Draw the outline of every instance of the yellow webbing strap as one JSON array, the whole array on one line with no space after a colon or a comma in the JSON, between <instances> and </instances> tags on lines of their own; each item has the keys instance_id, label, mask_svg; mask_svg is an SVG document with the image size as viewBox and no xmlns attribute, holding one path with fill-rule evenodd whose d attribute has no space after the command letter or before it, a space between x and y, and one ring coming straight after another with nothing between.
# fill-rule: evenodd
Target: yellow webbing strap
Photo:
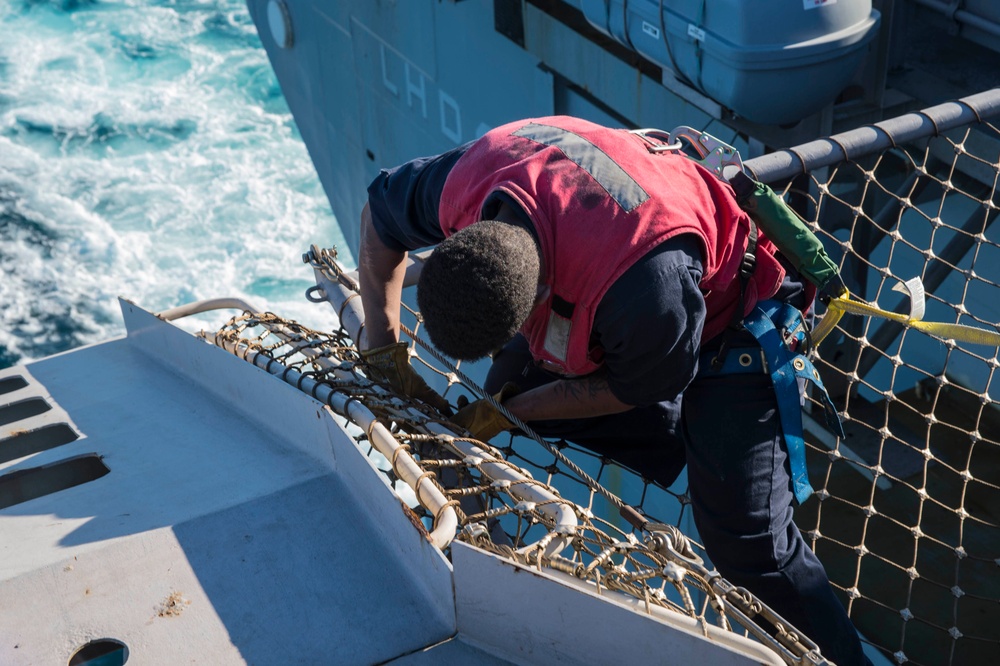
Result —
<instances>
[{"instance_id":1,"label":"yellow webbing strap","mask_svg":"<svg viewBox=\"0 0 1000 666\"><path fill-rule=\"evenodd\" d=\"M832 298L827 304L827 313L813 331L813 344L817 345L831 332L845 312L855 314L885 318L944 339L953 339L957 341L996 347L1000 346L1000 333L965 325L937 322L929 322L897 313L883 310L874 305L862 301L852 300L849 294Z\"/></svg>"}]
</instances>

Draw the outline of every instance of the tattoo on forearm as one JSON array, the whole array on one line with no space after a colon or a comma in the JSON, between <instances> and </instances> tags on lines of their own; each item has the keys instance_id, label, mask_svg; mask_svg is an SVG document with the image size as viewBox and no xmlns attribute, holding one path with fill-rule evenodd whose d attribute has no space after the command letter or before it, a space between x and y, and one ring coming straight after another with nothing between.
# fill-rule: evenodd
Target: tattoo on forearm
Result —
<instances>
[{"instance_id":1,"label":"tattoo on forearm","mask_svg":"<svg viewBox=\"0 0 1000 666\"><path fill-rule=\"evenodd\" d=\"M568 397L580 402L588 400L592 400L609 392L609 386L606 378L602 375L592 375L582 378L561 381L555 386L555 390L565 397Z\"/></svg>"}]
</instances>

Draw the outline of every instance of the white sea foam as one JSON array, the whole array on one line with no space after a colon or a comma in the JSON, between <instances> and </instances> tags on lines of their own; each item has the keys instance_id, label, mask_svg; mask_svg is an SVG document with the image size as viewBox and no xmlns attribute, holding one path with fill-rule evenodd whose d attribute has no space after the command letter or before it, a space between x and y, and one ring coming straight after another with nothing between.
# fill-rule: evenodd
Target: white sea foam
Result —
<instances>
[{"instance_id":1,"label":"white sea foam","mask_svg":"<svg viewBox=\"0 0 1000 666\"><path fill-rule=\"evenodd\" d=\"M322 329L335 325L330 309L308 303L303 296L313 277L299 257L310 244L345 246L242 0L210 2L99 2L11 3L0 10L0 367L122 333L117 297L121 295L154 312L204 297L235 296ZM217 315L184 324L195 329L221 320Z\"/></svg>"}]
</instances>

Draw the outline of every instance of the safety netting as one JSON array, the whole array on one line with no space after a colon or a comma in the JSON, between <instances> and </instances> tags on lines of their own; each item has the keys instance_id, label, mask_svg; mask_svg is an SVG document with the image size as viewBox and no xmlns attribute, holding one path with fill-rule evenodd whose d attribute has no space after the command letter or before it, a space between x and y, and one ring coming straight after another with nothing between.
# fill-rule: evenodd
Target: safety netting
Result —
<instances>
[{"instance_id":1,"label":"safety netting","mask_svg":"<svg viewBox=\"0 0 1000 666\"><path fill-rule=\"evenodd\" d=\"M833 334L818 347L817 364L845 423L846 439L833 438L820 426L808 427L808 467L816 495L797 509L796 521L815 549L858 629L896 663L975 664L996 662L1000 654L995 628L1000 616L1000 415L994 378L998 365L997 348L929 333L885 318L844 315ZM997 217L1000 170L1000 134L995 123L976 119L976 107L956 108L972 120L943 131L933 113L839 138L801 150L793 160L802 173L773 183L812 225L839 266L852 295L908 317L915 314L902 283L920 277L927 302L922 321L964 325L995 332L1000 318L1000 237L993 225ZM819 168L808 168L816 150L832 155Z\"/></svg>"},{"instance_id":2,"label":"safety netting","mask_svg":"<svg viewBox=\"0 0 1000 666\"><path fill-rule=\"evenodd\" d=\"M894 663L933 664L992 664L1000 655L994 627L1000 616L1000 411L990 389L998 365L997 348L942 337L893 320L847 314L812 354L845 424L846 438L835 438L811 418L823 410L807 396L804 403L808 467L815 494L796 510L796 522L824 564L833 585L863 637ZM488 443L467 439L440 414L370 382L348 331L317 332L269 314L247 313L221 328L214 341L332 405L355 440L413 512L414 524L446 551L452 536L524 564L589 582L594 590L626 594L648 612L682 612L707 628L735 631L763 642L788 663L823 663L810 640L748 592L719 577L698 542L683 475L668 489L613 461L565 441L504 433ZM784 195L822 239L854 297L917 320L963 324L995 332L1000 313L1000 237L991 227L998 212L997 183L1000 173L1000 131L967 105L943 123L934 112L905 117L766 160L748 161L747 168ZM485 364L454 363L438 354L422 337L420 314L406 307L403 322L414 365L454 406L462 396L478 400ZM356 284L337 264L334 251L313 248L305 259L332 284L344 285L349 302ZM925 312L913 312L913 298L896 286L920 277L925 294ZM817 304L814 323L825 315L823 304Z\"/></svg>"}]
</instances>

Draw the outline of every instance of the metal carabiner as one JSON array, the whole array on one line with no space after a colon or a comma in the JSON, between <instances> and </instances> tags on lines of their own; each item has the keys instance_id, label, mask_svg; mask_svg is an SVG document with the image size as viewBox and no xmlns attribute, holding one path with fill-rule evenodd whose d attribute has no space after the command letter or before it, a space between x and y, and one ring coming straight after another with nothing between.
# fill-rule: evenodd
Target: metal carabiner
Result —
<instances>
[{"instance_id":1,"label":"metal carabiner","mask_svg":"<svg viewBox=\"0 0 1000 666\"><path fill-rule=\"evenodd\" d=\"M736 167L740 172L744 170L743 163L738 151L732 146L705 132L701 132L688 126L677 126L669 134L675 143L685 140L698 156L698 162L711 171L719 178L728 182L728 178L724 175L724 170L730 166Z\"/></svg>"}]
</instances>

